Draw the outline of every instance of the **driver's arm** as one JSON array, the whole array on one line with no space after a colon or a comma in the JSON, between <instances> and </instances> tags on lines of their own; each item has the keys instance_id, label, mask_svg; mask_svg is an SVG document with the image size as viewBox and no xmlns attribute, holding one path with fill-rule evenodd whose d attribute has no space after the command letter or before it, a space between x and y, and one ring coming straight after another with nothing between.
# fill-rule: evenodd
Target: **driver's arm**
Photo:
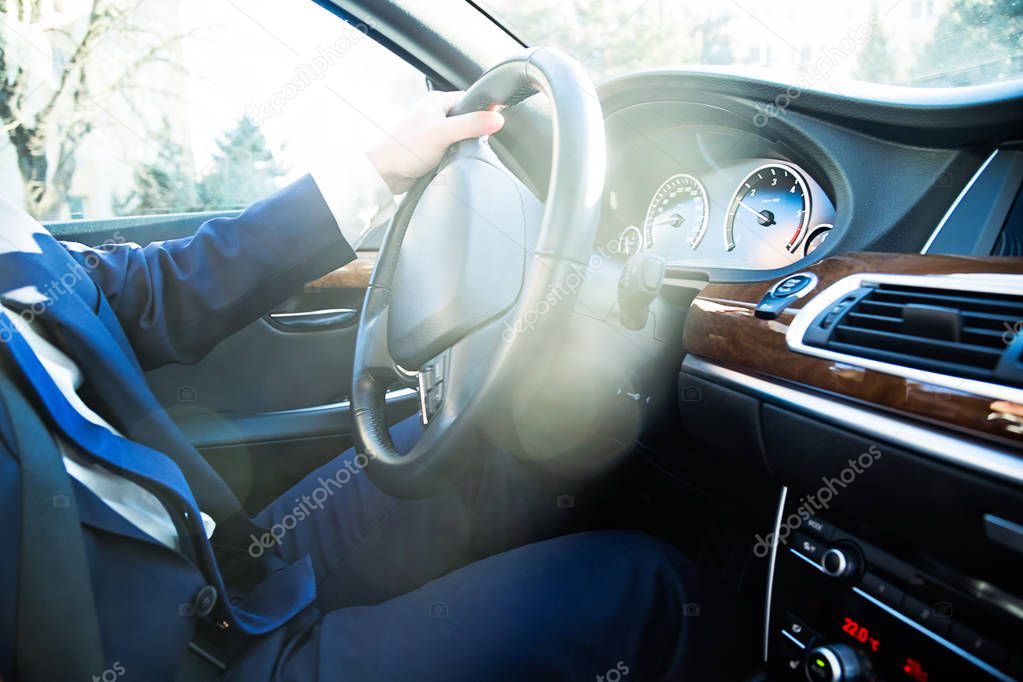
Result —
<instances>
[{"instance_id":1,"label":"driver's arm","mask_svg":"<svg viewBox=\"0 0 1023 682\"><path fill-rule=\"evenodd\" d=\"M329 171L318 170L253 205L235 218L215 218L204 223L192 237L153 243L143 247L126 243L95 250L73 243L65 245L107 297L143 367L148 369L172 362L195 362L221 341L301 289L303 285L351 261L362 234L390 203L387 193L400 194L438 163L446 148L455 141L497 132L504 120L495 112L478 112L450 118L445 115L460 97L460 93L433 93L365 156L370 162L356 161L343 185L331 180Z\"/></svg>"}]
</instances>

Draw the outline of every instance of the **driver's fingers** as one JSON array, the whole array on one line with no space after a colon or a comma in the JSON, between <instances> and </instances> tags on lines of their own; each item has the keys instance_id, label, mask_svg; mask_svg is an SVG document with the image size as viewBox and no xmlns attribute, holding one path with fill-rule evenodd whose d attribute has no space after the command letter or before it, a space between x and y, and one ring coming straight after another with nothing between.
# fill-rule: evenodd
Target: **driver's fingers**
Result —
<instances>
[{"instance_id":1,"label":"driver's fingers","mask_svg":"<svg viewBox=\"0 0 1023 682\"><path fill-rule=\"evenodd\" d=\"M444 114L448 114L451 110L465 95L465 91L452 91L446 92L436 91L431 94L439 104Z\"/></svg>"},{"instance_id":2,"label":"driver's fingers","mask_svg":"<svg viewBox=\"0 0 1023 682\"><path fill-rule=\"evenodd\" d=\"M441 144L445 147L461 140L494 134L504 126L504 118L500 113L491 111L480 111L446 118L436 123L436 128Z\"/></svg>"}]
</instances>

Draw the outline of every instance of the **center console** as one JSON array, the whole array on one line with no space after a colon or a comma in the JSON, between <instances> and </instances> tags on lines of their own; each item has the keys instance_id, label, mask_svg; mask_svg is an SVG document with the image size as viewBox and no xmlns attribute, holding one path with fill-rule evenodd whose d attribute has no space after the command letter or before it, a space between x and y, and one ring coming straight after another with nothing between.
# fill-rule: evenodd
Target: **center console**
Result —
<instances>
[{"instance_id":1,"label":"center console","mask_svg":"<svg viewBox=\"0 0 1023 682\"><path fill-rule=\"evenodd\" d=\"M993 592L980 596L968 593L939 576L912 565L819 518L811 517L778 545L768 628L769 658L773 679L836 682L840 680L913 680L917 682L940 682L944 680L1014 680L1023 675L1020 622L1013 618L1011 597Z\"/></svg>"},{"instance_id":2,"label":"center console","mask_svg":"<svg viewBox=\"0 0 1023 682\"><path fill-rule=\"evenodd\" d=\"M685 433L731 466L754 471L781 489L774 529L764 529L753 552L768 576L762 650L772 680L857 680L926 682L1023 679L1023 332L1023 259L863 253L828 258L777 282L709 284L690 308L684 341L687 354L679 373L680 419Z\"/></svg>"}]
</instances>

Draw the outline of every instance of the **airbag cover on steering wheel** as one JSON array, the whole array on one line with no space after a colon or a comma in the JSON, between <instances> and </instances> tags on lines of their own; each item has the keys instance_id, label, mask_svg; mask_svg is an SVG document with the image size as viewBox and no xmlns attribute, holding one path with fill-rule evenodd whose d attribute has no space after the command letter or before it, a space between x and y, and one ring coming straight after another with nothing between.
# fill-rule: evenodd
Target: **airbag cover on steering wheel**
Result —
<instances>
[{"instance_id":1,"label":"airbag cover on steering wheel","mask_svg":"<svg viewBox=\"0 0 1023 682\"><path fill-rule=\"evenodd\" d=\"M400 252L392 286L388 325L388 344L394 360L403 367L416 370L471 331L506 312L515 302L522 284L527 251L531 253L536 230L527 228L527 215L539 214L527 208L539 203L517 179L501 167L485 141L472 140L460 143L453 160L439 172L423 193L409 223Z\"/></svg>"}]
</instances>

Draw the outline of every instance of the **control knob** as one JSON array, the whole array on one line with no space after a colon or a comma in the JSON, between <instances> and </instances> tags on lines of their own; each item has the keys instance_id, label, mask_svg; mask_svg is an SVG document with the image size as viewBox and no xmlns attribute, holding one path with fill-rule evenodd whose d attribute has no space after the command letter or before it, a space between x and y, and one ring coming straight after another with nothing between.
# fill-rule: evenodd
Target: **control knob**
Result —
<instances>
[{"instance_id":1,"label":"control knob","mask_svg":"<svg viewBox=\"0 0 1023 682\"><path fill-rule=\"evenodd\" d=\"M861 682L871 679L869 672L869 660L858 650L848 645L842 644L831 644L814 647L809 653L805 664L806 676L810 682Z\"/></svg>"},{"instance_id":2,"label":"control knob","mask_svg":"<svg viewBox=\"0 0 1023 682\"><path fill-rule=\"evenodd\" d=\"M820 566L825 573L833 577L843 579L855 577L859 571L860 563L858 553L854 548L838 545L825 551L820 560Z\"/></svg>"}]
</instances>

